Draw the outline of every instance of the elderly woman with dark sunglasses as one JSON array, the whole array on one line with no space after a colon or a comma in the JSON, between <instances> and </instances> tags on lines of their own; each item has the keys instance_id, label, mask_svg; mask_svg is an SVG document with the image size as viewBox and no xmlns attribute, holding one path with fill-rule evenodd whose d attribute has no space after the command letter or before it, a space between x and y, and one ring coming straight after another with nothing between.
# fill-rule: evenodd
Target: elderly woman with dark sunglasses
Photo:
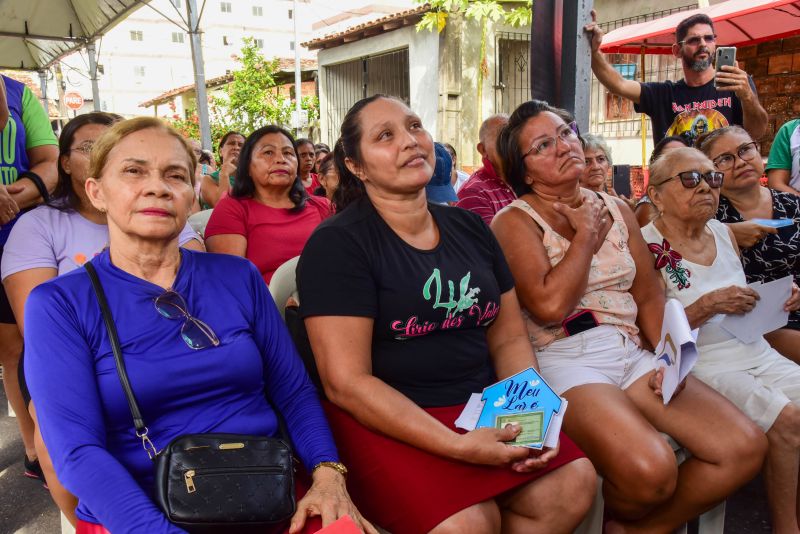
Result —
<instances>
[{"instance_id":1,"label":"elderly woman with dark sunglasses","mask_svg":"<svg viewBox=\"0 0 800 534\"><path fill-rule=\"evenodd\" d=\"M739 408L766 433L769 445L764 469L764 473L775 532L798 532L798 467L800 451L800 366L779 355L760 335L755 342L745 343L720 325L720 319L728 314L743 314L752 310L759 295L748 287L732 231L713 217L717 209L720 188L726 175L714 167L714 163L697 149L679 148L665 154L652 165L648 193L660 215L641 230L655 258L653 264L664 280L668 297L678 299L684 306L691 328L700 328L697 340L699 358L691 373L719 392ZM794 310L800 305L796 286L788 306ZM736 150L746 143L742 138L726 148Z\"/></svg>"},{"instance_id":2,"label":"elderly woman with dark sunglasses","mask_svg":"<svg viewBox=\"0 0 800 534\"><path fill-rule=\"evenodd\" d=\"M178 248L178 239L192 204L195 156L181 135L155 118L142 117L115 124L95 143L85 188L88 201L107 217L109 246L91 261L105 290L134 392L149 428L149 437L159 451L178 435L211 432L272 436L278 432L277 417L266 397L283 416L298 456L313 479L313 484L297 476L298 498L308 488L291 523L293 533L308 525L306 517L321 514L324 524L346 513L374 533L354 508L345 489L344 471L314 390L258 270L246 260L232 256L206 254ZM77 532L182 532L153 503L154 466L133 429L130 413L117 373L103 319L86 271L79 269L35 287L28 298L25 315L26 374L44 439L60 481L79 498ZM226 284L218 284L220 271L227 274ZM276 533L290 526L278 525Z\"/></svg>"},{"instance_id":3,"label":"elderly woman with dark sunglasses","mask_svg":"<svg viewBox=\"0 0 800 534\"><path fill-rule=\"evenodd\" d=\"M586 166L580 140L556 110L542 101L523 103L510 117L498 141L504 172L519 198L496 216L491 225L508 260L543 377L570 403L564 419L564 431L581 447L603 477L605 501L616 517L604 532L668 532L717 503L758 472L765 444L756 427L720 396L694 378L687 379L684 389L665 406L660 394L660 373L655 372L652 353L644 349L659 342L665 295L633 213L622 200L579 187L579 180ZM692 458L678 469L673 452L659 432L667 433L692 452ZM726 447L718 447L725 434Z\"/></svg>"},{"instance_id":4,"label":"elderly woman with dark sunglasses","mask_svg":"<svg viewBox=\"0 0 800 534\"><path fill-rule=\"evenodd\" d=\"M792 275L796 283L800 283L800 196L763 187L759 183L765 169L758 145L745 130L737 125L716 130L698 140L698 148L711 158L717 170L725 175L716 218L727 225L733 232L740 250L747 282L767 282ZM778 352L800 364L800 311L790 311L788 326L765 335L767 340ZM778 229L754 222L753 219L789 219L787 226Z\"/></svg>"}]
</instances>

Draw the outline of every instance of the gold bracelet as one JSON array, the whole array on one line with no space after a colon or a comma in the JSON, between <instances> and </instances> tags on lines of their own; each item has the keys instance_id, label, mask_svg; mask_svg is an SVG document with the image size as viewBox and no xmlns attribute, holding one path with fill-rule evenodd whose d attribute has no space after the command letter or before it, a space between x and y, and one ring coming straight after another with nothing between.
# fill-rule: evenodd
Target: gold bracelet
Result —
<instances>
[{"instance_id":1,"label":"gold bracelet","mask_svg":"<svg viewBox=\"0 0 800 534\"><path fill-rule=\"evenodd\" d=\"M312 475L319 467L327 467L331 468L335 470L345 478L348 472L348 471L345 465L339 462L323 461L316 464L312 470Z\"/></svg>"}]
</instances>

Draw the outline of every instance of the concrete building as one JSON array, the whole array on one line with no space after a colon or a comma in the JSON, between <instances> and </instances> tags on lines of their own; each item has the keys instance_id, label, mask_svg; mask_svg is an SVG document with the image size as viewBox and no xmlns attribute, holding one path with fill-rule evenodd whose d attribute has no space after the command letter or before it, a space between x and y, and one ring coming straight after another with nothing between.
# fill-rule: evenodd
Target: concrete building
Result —
<instances>
[{"instance_id":1,"label":"concrete building","mask_svg":"<svg viewBox=\"0 0 800 534\"><path fill-rule=\"evenodd\" d=\"M350 105L360 98L378 92L388 92L404 98L419 115L436 139L451 143L459 153L460 164L468 169L480 165L475 147L478 128L483 119L494 113L512 111L520 103L530 98L530 28L513 28L489 23L486 44L486 59L483 81L479 84L480 32L475 24L452 15L442 33L418 32L414 26L427 9L423 6L343 29L302 44L312 50L318 50L321 121L322 138L330 143L335 140L337 127ZM605 136L613 150L615 163L641 165L641 116L634 111L632 103L612 95L593 77L590 95L591 107L589 131ZM654 0L594 0L599 22L606 31L706 5L724 1ZM644 79L650 81L683 78L679 62L671 56L647 55L644 64ZM625 76L638 80L642 77L641 56L614 54L608 58ZM646 154L652 150L651 122L646 118ZM780 60L791 71L791 58L773 59L775 71ZM784 51L779 45L775 54L784 56L793 50L791 41ZM782 107L784 101L778 98L772 106ZM788 102L781 113L786 114L793 104Z\"/></svg>"},{"instance_id":2,"label":"concrete building","mask_svg":"<svg viewBox=\"0 0 800 534\"><path fill-rule=\"evenodd\" d=\"M100 102L101 109L131 116L147 113L138 105L169 91L194 83L189 37L177 23L186 15L186 0L151 0L107 33L97 44L98 51ZM206 79L220 78L236 68L235 54L240 51L244 37L253 37L265 56L292 59L296 45L293 30L296 18L300 42L312 38L314 26L334 26L341 19L357 19L367 14L401 9L411 0L338 0L334 2L319 0L298 0L296 14L291 0L197 0L198 8L204 6L200 22ZM58 83L50 83L48 98L57 99L64 91L78 91L87 99L91 98L91 86L88 76L88 60L85 53L76 53L64 59L61 66L64 89L58 91ZM300 48L302 60L316 60L316 53Z\"/></svg>"},{"instance_id":3,"label":"concrete building","mask_svg":"<svg viewBox=\"0 0 800 534\"><path fill-rule=\"evenodd\" d=\"M475 148L479 126L484 118L499 111L512 111L517 105L530 97L529 54L530 27L515 28L498 23L488 22L486 44L486 61L482 68L480 62L481 32L477 24L458 15L451 15L443 32L417 31L415 26L427 10L426 5L374 19L302 44L311 50L318 51L321 136L329 144L335 142L342 119L351 105L361 98L377 93L391 94L405 100L420 116L425 126L437 140L448 142L456 148L461 166L468 169L480 166L480 160Z\"/></svg>"}]
</instances>

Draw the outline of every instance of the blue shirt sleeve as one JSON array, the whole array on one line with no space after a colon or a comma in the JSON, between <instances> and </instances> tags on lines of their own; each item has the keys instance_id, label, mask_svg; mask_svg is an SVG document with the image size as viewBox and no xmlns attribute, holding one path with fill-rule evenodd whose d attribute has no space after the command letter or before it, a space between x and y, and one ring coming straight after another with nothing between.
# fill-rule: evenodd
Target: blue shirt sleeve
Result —
<instances>
[{"instance_id":1,"label":"blue shirt sleeve","mask_svg":"<svg viewBox=\"0 0 800 534\"><path fill-rule=\"evenodd\" d=\"M253 329L255 339L262 351L264 362L264 379L267 396L283 417L296 452L309 472L321 461L338 461L338 455L331 432L318 398L316 390L311 382L283 321L257 268L249 263L251 293L253 297L254 322Z\"/></svg>"},{"instance_id":2,"label":"blue shirt sleeve","mask_svg":"<svg viewBox=\"0 0 800 534\"><path fill-rule=\"evenodd\" d=\"M108 530L117 534L146 532L155 533L180 533L184 531L172 524L147 496L131 475L105 448L106 433L99 393L97 389L93 357L88 334L82 327L76 305L54 285L47 283L34 289L28 299L25 311L25 376L33 398L42 435L61 483L76 496Z\"/></svg>"}]
</instances>

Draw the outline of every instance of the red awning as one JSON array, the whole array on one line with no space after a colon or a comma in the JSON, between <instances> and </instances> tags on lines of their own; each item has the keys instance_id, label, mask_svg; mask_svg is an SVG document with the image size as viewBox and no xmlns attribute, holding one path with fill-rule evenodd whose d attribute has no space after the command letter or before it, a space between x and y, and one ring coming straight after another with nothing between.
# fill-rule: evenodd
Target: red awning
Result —
<instances>
[{"instance_id":1,"label":"red awning","mask_svg":"<svg viewBox=\"0 0 800 534\"><path fill-rule=\"evenodd\" d=\"M648 54L671 54L671 47L675 40L675 29L679 22L694 14L703 13L709 16L714 22L718 46L746 46L765 41L800 35L800 0L729 0L712 6L689 11L678 12L660 19L623 27L614 30L605 35L601 49L605 53L640 53L643 46Z\"/></svg>"}]
</instances>

